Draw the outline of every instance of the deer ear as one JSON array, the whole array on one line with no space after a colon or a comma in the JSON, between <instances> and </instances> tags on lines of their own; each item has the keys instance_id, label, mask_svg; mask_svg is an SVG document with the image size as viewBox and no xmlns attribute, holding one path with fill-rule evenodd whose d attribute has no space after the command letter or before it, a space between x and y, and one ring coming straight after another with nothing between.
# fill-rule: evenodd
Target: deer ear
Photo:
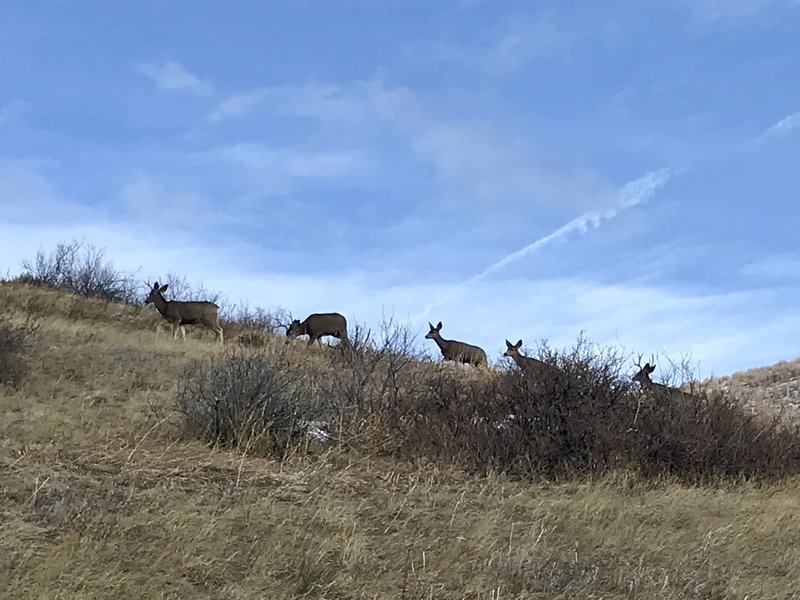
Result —
<instances>
[{"instance_id":1,"label":"deer ear","mask_svg":"<svg viewBox=\"0 0 800 600\"><path fill-rule=\"evenodd\" d=\"M507 346L507 348L512 348L513 346L506 338L505 342Z\"/></svg>"},{"instance_id":2,"label":"deer ear","mask_svg":"<svg viewBox=\"0 0 800 600\"><path fill-rule=\"evenodd\" d=\"M442 321L438 322L437 327L436 325L436 330L439 331L442 327Z\"/></svg>"},{"instance_id":3,"label":"deer ear","mask_svg":"<svg viewBox=\"0 0 800 600\"><path fill-rule=\"evenodd\" d=\"M435 328L429 321L429 326L431 330L435 330Z\"/></svg>"},{"instance_id":4,"label":"deer ear","mask_svg":"<svg viewBox=\"0 0 800 600\"><path fill-rule=\"evenodd\" d=\"M159 288L159 284L156 280L153 285L153 289L157 289Z\"/></svg>"},{"instance_id":5,"label":"deer ear","mask_svg":"<svg viewBox=\"0 0 800 600\"><path fill-rule=\"evenodd\" d=\"M522 345L522 341L523 340L519 339L515 346L516 348L520 348Z\"/></svg>"},{"instance_id":6,"label":"deer ear","mask_svg":"<svg viewBox=\"0 0 800 600\"><path fill-rule=\"evenodd\" d=\"M158 291L162 293L167 290L168 286L168 284L164 284L164 285L160 287Z\"/></svg>"},{"instance_id":7,"label":"deer ear","mask_svg":"<svg viewBox=\"0 0 800 600\"><path fill-rule=\"evenodd\" d=\"M649 369L648 370L647 368L648 372L652 373L655 369L655 364L651 365L650 366L648 362Z\"/></svg>"}]
</instances>

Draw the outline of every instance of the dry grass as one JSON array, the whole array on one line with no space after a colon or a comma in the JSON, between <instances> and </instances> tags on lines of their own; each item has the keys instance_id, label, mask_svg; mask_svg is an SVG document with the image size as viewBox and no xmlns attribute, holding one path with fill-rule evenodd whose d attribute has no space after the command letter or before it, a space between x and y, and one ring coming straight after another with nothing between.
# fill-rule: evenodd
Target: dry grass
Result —
<instances>
[{"instance_id":1,"label":"dry grass","mask_svg":"<svg viewBox=\"0 0 800 600\"><path fill-rule=\"evenodd\" d=\"M406 464L357 456L335 448L314 457L297 457L280 462L213 449L182 438L175 425L174 396L182 371L193 361L220 353L211 339L192 329L185 344L158 333L158 315L128 307L105 305L41 289L1 285L0 300L21 323L29 312L40 315L31 375L16 389L0 388L0 567L3 597L14 598L529 598L790 598L800 595L800 524L797 509L800 480L767 486L685 487L670 481L645 481L621 472L593 481L527 484L498 475L475 477L426 463Z\"/></svg>"}]
</instances>

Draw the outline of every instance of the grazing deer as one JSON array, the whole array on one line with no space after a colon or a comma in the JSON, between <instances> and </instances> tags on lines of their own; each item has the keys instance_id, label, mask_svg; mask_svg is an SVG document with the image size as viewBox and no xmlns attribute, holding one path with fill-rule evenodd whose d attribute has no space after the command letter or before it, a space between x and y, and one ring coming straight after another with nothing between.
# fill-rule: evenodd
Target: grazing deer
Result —
<instances>
[{"instance_id":1,"label":"grazing deer","mask_svg":"<svg viewBox=\"0 0 800 600\"><path fill-rule=\"evenodd\" d=\"M331 336L337 338L346 344L348 342L347 331L347 323L345 317L338 313L315 313L310 315L302 322L296 319L294 319L287 329L287 343L292 339L302 335L309 335L308 347L316 340L321 348L322 346L321 337L326 336Z\"/></svg>"},{"instance_id":2,"label":"grazing deer","mask_svg":"<svg viewBox=\"0 0 800 600\"><path fill-rule=\"evenodd\" d=\"M507 349L503 355L513 359L520 368L523 373L531 373L543 377L551 377L560 375L561 371L556 367L550 364L535 358L522 355L519 350L523 344L521 338L516 344L512 344L506 339L505 341Z\"/></svg>"},{"instance_id":3,"label":"grazing deer","mask_svg":"<svg viewBox=\"0 0 800 600\"><path fill-rule=\"evenodd\" d=\"M207 301L167 301L162 294L168 289L168 284L161 286L156 281L144 303L153 303L158 311L166 321L170 323L173 335L173 339L177 339L177 332L180 328L183 340L186 340L185 325L199 324L214 332L217 339L223 344L223 330L218 322L219 307L215 303Z\"/></svg>"},{"instance_id":4,"label":"grazing deer","mask_svg":"<svg viewBox=\"0 0 800 600\"><path fill-rule=\"evenodd\" d=\"M641 368L632 378L632 381L638 382L643 390L653 395L664 397L687 397L692 398L697 396L683 390L663 384L654 382L650 378L650 374L655 371L655 364L646 363L642 368L639 361L634 365Z\"/></svg>"},{"instance_id":5,"label":"grazing deer","mask_svg":"<svg viewBox=\"0 0 800 600\"><path fill-rule=\"evenodd\" d=\"M488 366L488 359L485 351L479 347L462 342L442 338L440 331L442 327L441 320L436 327L429 323L430 331L426 334L425 338L434 340L438 346L442 353L444 360L449 360L458 363L470 364L475 367L484 367Z\"/></svg>"}]
</instances>

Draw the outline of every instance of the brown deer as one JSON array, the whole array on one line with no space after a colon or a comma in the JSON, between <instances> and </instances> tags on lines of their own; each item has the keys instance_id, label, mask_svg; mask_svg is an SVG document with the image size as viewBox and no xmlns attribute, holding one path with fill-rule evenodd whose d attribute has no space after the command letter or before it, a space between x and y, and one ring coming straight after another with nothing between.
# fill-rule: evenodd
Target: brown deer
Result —
<instances>
[{"instance_id":1,"label":"brown deer","mask_svg":"<svg viewBox=\"0 0 800 600\"><path fill-rule=\"evenodd\" d=\"M165 320L171 324L173 339L177 339L177 332L179 328L184 342L186 338L184 325L201 325L214 332L216 338L223 344L223 328L218 324L219 307L215 303L207 301L170 301L165 299L163 294L168 288L168 284L161 286L156 281L144 303L152 303Z\"/></svg>"},{"instance_id":2,"label":"brown deer","mask_svg":"<svg viewBox=\"0 0 800 600\"><path fill-rule=\"evenodd\" d=\"M347 329L347 323L345 317L338 313L315 313L310 315L302 322L296 319L294 319L287 329L287 343L292 339L302 335L309 335L308 347L316 340L321 348L322 346L321 337L326 336L332 336L346 343L348 342Z\"/></svg>"},{"instance_id":3,"label":"brown deer","mask_svg":"<svg viewBox=\"0 0 800 600\"><path fill-rule=\"evenodd\" d=\"M652 395L662 397L682 397L695 398L695 395L674 387L651 381L650 376L655 370L655 364L646 363L642 368L639 361L634 365L640 367L638 372L630 379L639 383L642 389Z\"/></svg>"},{"instance_id":4,"label":"brown deer","mask_svg":"<svg viewBox=\"0 0 800 600\"><path fill-rule=\"evenodd\" d=\"M444 359L458 363L470 364L475 367L488 367L488 359L485 351L479 347L462 342L442 338L440 331L442 327L441 320L435 327L429 322L430 330L424 338L434 340L441 351Z\"/></svg>"},{"instance_id":5,"label":"brown deer","mask_svg":"<svg viewBox=\"0 0 800 600\"><path fill-rule=\"evenodd\" d=\"M507 340L505 340L507 349L503 355L513 359L520 368L523 373L529 374L534 374L540 377L552 377L560 375L561 371L555 366L535 358L522 355L519 351L522 345L521 338L516 344L512 344Z\"/></svg>"}]
</instances>

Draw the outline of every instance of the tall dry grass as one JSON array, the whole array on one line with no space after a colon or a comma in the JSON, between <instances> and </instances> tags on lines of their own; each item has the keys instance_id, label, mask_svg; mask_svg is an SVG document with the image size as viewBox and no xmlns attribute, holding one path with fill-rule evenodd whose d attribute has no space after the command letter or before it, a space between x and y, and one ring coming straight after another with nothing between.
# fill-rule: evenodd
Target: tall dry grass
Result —
<instances>
[{"instance_id":1,"label":"tall dry grass","mask_svg":"<svg viewBox=\"0 0 800 600\"><path fill-rule=\"evenodd\" d=\"M692 486L670 475L648 478L626 467L562 480L512 478L494 469L476 473L456 461L378 450L381 430L387 451L397 442L370 417L369 405L334 404L333 418L352 419L356 440L315 447L307 452L255 453L235 444L225 445L188 437L177 402L186 373L226 358L210 338L197 336L184 343L158 331L158 315L131 307L102 305L43 289L0 284L0 299L16 325L36 313L39 325L33 335L28 375L15 387L0 386L0 596L11 598L626 598L790 598L800 595L797 510L798 480L737 482L728 478ZM373 381L386 381L383 363L347 365L350 358L277 341L268 351L291 366L328 373L334 364L343 378L330 389L349 390L353 399L366 388L357 385L371 372L382 371ZM441 379L479 388L487 376L447 369ZM438 365L419 363L417 375L434 377L443 371ZM425 386L413 379L395 382L402 386ZM391 384L380 398L393 398Z\"/></svg>"}]
</instances>

